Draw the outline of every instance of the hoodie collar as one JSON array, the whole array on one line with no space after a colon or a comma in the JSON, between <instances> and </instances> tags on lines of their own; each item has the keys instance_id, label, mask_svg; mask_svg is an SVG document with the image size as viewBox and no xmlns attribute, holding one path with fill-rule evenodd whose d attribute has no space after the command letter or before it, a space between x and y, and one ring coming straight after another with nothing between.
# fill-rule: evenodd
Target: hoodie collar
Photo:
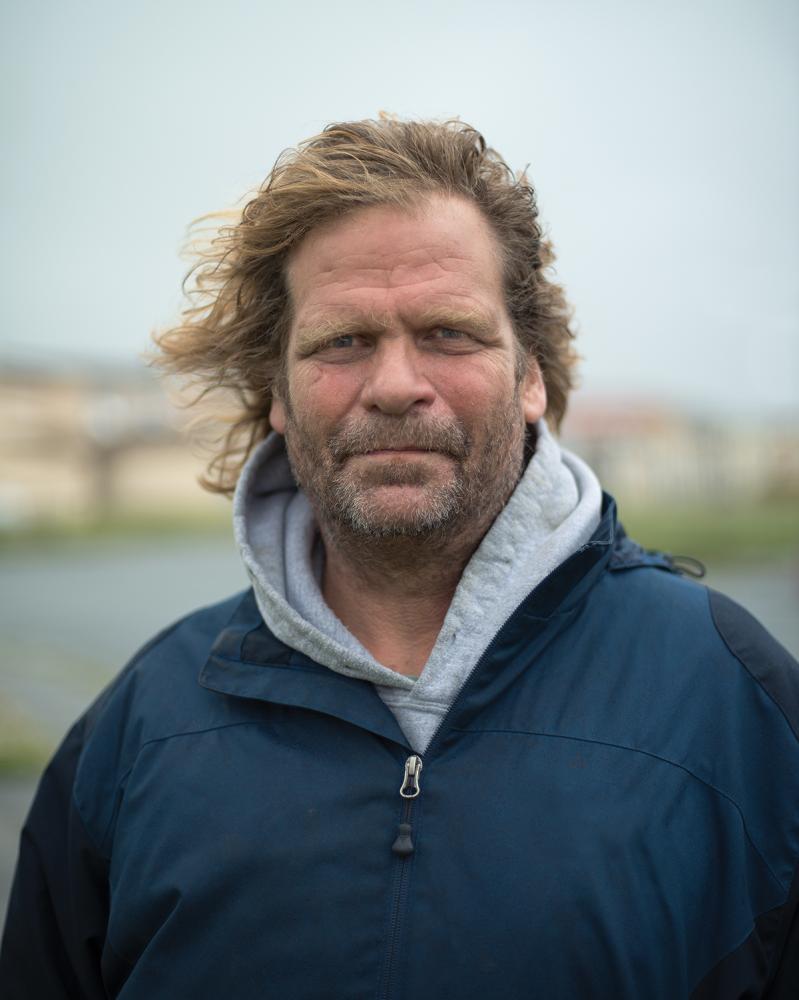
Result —
<instances>
[{"instance_id":1,"label":"hoodie collar","mask_svg":"<svg viewBox=\"0 0 799 1000\"><path fill-rule=\"evenodd\" d=\"M450 676L453 660L467 673L498 628L529 591L570 554L587 541L598 522L601 491L595 476L579 459L560 450L543 421L536 426L536 449L516 490L467 565L423 677L433 699L447 698L441 678ZM297 489L284 447L283 438L272 433L253 451L240 477L234 499L235 536L265 623L282 642L342 674L367 680L399 693L413 689L415 681L377 662L329 609L320 591L323 550L310 504L304 493Z\"/></svg>"}]
</instances>

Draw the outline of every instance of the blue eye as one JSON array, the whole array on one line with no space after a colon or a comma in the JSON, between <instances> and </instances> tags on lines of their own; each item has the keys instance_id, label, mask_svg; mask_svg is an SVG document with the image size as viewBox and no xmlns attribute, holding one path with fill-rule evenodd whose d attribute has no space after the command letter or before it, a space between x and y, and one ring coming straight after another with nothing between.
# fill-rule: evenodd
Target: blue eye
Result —
<instances>
[{"instance_id":1,"label":"blue eye","mask_svg":"<svg viewBox=\"0 0 799 1000\"><path fill-rule=\"evenodd\" d=\"M453 328L443 327L438 327L435 333L442 339L454 340L463 338L466 335L462 332Z\"/></svg>"},{"instance_id":2,"label":"blue eye","mask_svg":"<svg viewBox=\"0 0 799 1000\"><path fill-rule=\"evenodd\" d=\"M354 335L341 335L332 339L327 346L335 348L344 348L353 346L354 342Z\"/></svg>"}]
</instances>

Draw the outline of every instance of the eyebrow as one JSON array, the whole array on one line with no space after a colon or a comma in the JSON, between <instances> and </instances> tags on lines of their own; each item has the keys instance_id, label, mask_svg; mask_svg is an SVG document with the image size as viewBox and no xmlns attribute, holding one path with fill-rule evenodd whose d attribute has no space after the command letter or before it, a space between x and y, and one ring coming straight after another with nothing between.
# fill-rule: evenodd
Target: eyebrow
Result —
<instances>
[{"instance_id":1,"label":"eyebrow","mask_svg":"<svg viewBox=\"0 0 799 1000\"><path fill-rule=\"evenodd\" d=\"M477 309L462 309L446 307L434 307L425 311L418 316L417 321L420 326L425 328L442 327L446 326L473 332L488 337L497 333L498 322L490 313Z\"/></svg>"},{"instance_id":2,"label":"eyebrow","mask_svg":"<svg viewBox=\"0 0 799 1000\"><path fill-rule=\"evenodd\" d=\"M387 324L376 322L374 318L356 315L334 318L321 318L298 327L296 332L297 338L295 348L296 352L302 356L310 354L315 349L333 338L358 333L381 333L387 328Z\"/></svg>"},{"instance_id":3,"label":"eyebrow","mask_svg":"<svg viewBox=\"0 0 799 1000\"><path fill-rule=\"evenodd\" d=\"M315 319L297 327L295 351L302 356L306 356L328 341L336 337L357 334L379 334L386 331L391 325L390 317L376 313L367 313ZM435 306L411 317L415 326L424 329L432 329L436 327L450 327L490 338L496 335L498 324L491 315L481 310L452 308L444 306Z\"/></svg>"}]
</instances>

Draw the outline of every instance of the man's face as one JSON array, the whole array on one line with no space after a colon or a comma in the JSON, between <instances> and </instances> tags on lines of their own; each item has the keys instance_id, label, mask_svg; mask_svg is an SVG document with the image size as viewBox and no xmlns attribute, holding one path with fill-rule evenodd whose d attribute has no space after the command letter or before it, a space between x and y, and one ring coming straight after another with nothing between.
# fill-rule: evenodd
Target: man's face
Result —
<instances>
[{"instance_id":1,"label":"man's face","mask_svg":"<svg viewBox=\"0 0 799 1000\"><path fill-rule=\"evenodd\" d=\"M515 338L505 306L497 247L491 231L476 207L462 199L437 196L410 211L388 206L368 207L310 232L294 252L287 268L293 315L287 348L284 398L274 398L270 415L271 425L284 436L295 476L308 495L323 527L364 537L422 536L466 530L480 538L509 497L521 473L525 427L545 412L546 395L538 366L533 362L523 380L517 379Z\"/></svg>"}]
</instances>

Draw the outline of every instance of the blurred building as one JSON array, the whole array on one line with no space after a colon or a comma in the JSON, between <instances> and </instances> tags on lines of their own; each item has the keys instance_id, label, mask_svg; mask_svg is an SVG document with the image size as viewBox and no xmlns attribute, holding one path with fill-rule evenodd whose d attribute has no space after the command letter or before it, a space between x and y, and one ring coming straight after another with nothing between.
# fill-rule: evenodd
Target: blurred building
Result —
<instances>
[{"instance_id":1,"label":"blurred building","mask_svg":"<svg viewBox=\"0 0 799 1000\"><path fill-rule=\"evenodd\" d=\"M203 459L189 443L182 429L186 422L185 413L170 403L161 381L149 369L89 369L79 372L17 367L0 372L0 528L12 528L39 521L87 519L118 512L165 513L212 507L220 502L201 489L196 481L204 466Z\"/></svg>"},{"instance_id":2,"label":"blurred building","mask_svg":"<svg viewBox=\"0 0 799 1000\"><path fill-rule=\"evenodd\" d=\"M115 513L169 514L220 510L220 499L209 494L196 483L208 456L190 444L184 432L188 414L169 401L163 382L149 369L82 368L78 370L53 370L15 365L0 371L0 528L13 529L33 522L92 518ZM652 505L705 502L720 503L779 496L799 496L799 424L765 425L730 423L697 418L643 400L593 399L576 395L562 433L563 442L592 465L605 487L629 504Z\"/></svg>"},{"instance_id":3,"label":"blurred building","mask_svg":"<svg viewBox=\"0 0 799 1000\"><path fill-rule=\"evenodd\" d=\"M562 442L586 460L594 468L606 489L639 505L710 502L723 504L779 497L799 497L799 422L746 422L699 417L641 399L595 399L577 396L571 405L562 433Z\"/></svg>"}]
</instances>

